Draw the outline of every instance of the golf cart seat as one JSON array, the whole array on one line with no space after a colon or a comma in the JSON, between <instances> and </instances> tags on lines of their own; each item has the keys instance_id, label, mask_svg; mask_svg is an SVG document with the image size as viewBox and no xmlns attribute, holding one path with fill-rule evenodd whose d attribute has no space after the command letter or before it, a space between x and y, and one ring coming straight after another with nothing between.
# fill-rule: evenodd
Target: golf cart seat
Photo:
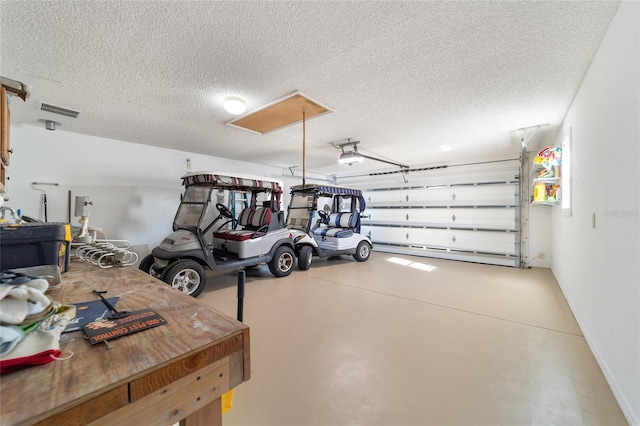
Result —
<instances>
[{"instance_id":1,"label":"golf cart seat","mask_svg":"<svg viewBox=\"0 0 640 426\"><path fill-rule=\"evenodd\" d=\"M352 213L346 212L348 213L334 213L330 214L328 224L325 226L321 226L315 229L313 232L314 236L341 238L347 238L353 236L353 228L357 226L358 212Z\"/></svg>"},{"instance_id":2,"label":"golf cart seat","mask_svg":"<svg viewBox=\"0 0 640 426\"><path fill-rule=\"evenodd\" d=\"M242 229L238 230L223 230L214 232L213 236L216 238L235 241L246 241L259 233L266 233L270 222L272 213L270 208L266 207L261 207L257 208L245 208L240 214L238 218L238 225L242 226Z\"/></svg>"}]
</instances>

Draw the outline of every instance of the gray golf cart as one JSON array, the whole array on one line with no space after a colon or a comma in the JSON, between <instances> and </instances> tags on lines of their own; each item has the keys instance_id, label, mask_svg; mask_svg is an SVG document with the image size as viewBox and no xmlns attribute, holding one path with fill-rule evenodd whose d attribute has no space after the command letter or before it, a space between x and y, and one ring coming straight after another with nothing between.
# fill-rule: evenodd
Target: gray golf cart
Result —
<instances>
[{"instance_id":1,"label":"gray golf cart","mask_svg":"<svg viewBox=\"0 0 640 426\"><path fill-rule=\"evenodd\" d=\"M293 235L299 270L307 270L311 266L314 256L321 257L344 255L351 255L359 262L365 262L369 257L373 245L369 237L360 234L360 214L365 208L365 201L360 190L349 188L325 185L308 184L292 186L286 226Z\"/></svg>"},{"instance_id":2,"label":"gray golf cart","mask_svg":"<svg viewBox=\"0 0 640 426\"><path fill-rule=\"evenodd\" d=\"M205 269L224 271L266 263L274 277L289 276L295 264L294 244L290 232L284 228L284 213L279 210L282 189L278 181L252 176L212 172L193 172L182 177L185 189L173 223L173 232L169 235L141 261L139 268L187 294L196 297L203 291L206 283Z\"/></svg>"}]
</instances>

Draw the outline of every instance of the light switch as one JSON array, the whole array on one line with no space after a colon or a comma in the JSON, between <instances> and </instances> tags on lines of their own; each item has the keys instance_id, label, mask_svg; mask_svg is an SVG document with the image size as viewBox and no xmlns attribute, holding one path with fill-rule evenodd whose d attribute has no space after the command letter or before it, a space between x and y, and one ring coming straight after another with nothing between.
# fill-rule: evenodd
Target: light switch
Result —
<instances>
[{"instance_id":1,"label":"light switch","mask_svg":"<svg viewBox=\"0 0 640 426\"><path fill-rule=\"evenodd\" d=\"M592 228L596 229L596 213L592 213Z\"/></svg>"}]
</instances>

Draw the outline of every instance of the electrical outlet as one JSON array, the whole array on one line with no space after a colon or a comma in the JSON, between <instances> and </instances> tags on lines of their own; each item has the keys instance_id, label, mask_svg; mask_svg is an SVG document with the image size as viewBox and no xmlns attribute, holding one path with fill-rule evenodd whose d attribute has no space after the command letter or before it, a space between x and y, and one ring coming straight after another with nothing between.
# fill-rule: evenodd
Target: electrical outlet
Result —
<instances>
[{"instance_id":1,"label":"electrical outlet","mask_svg":"<svg viewBox=\"0 0 640 426\"><path fill-rule=\"evenodd\" d=\"M540 259L544 259L545 257L545 253L543 252L539 252L538 258L539 257Z\"/></svg>"}]
</instances>

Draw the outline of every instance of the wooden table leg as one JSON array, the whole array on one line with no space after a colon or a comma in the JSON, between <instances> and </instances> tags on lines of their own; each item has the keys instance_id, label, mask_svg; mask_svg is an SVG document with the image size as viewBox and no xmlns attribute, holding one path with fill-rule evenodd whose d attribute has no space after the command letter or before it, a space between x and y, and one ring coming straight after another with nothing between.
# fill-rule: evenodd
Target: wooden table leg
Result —
<instances>
[{"instance_id":1,"label":"wooden table leg","mask_svg":"<svg viewBox=\"0 0 640 426\"><path fill-rule=\"evenodd\" d=\"M210 403L180 421L180 426L222 426L222 405L221 396Z\"/></svg>"}]
</instances>

